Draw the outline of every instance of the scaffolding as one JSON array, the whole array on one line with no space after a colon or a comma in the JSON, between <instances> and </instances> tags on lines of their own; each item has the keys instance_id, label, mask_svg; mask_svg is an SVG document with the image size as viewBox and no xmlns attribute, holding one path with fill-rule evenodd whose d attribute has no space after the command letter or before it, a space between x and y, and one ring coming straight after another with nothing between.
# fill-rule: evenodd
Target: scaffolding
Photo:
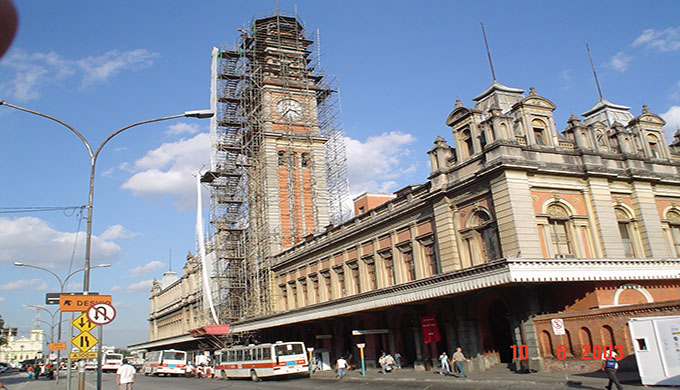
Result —
<instances>
[{"instance_id":1,"label":"scaffolding","mask_svg":"<svg viewBox=\"0 0 680 390\"><path fill-rule=\"evenodd\" d=\"M310 49L315 40L306 37L303 26L295 16L277 14L254 20L247 29L241 29L238 43L232 48L214 48L212 54L211 107L217 115L211 120L211 168L200 179L210 187L211 249L213 253L213 295L221 323L272 313L276 289L271 272L271 256L324 229L327 224L337 224L349 218L351 212L337 78L325 74L320 66L319 50ZM295 108L284 106L294 98L306 97L314 110L303 116ZM276 116L274 98L281 106ZM300 145L310 147L301 152Z\"/></svg>"}]
</instances>

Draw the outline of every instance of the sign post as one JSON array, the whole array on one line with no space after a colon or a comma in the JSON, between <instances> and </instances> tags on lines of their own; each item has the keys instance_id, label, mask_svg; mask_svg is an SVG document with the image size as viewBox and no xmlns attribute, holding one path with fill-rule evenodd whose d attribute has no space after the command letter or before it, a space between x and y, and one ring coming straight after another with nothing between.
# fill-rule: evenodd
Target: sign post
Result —
<instances>
[{"instance_id":1,"label":"sign post","mask_svg":"<svg viewBox=\"0 0 680 390\"><path fill-rule=\"evenodd\" d=\"M307 348L309 358L308 363L309 365L310 375L314 373L313 366L312 353L314 349L313 347L307 347L306 350Z\"/></svg>"},{"instance_id":2,"label":"sign post","mask_svg":"<svg viewBox=\"0 0 680 390\"><path fill-rule=\"evenodd\" d=\"M364 376L365 376L365 362L364 353L365 343L360 343L356 344L360 351L361 365L361 375Z\"/></svg>"},{"instance_id":3,"label":"sign post","mask_svg":"<svg viewBox=\"0 0 680 390\"><path fill-rule=\"evenodd\" d=\"M563 346L563 340L562 336L567 333L566 332L563 319L551 319L551 323L553 331L555 335L559 336L560 346ZM563 370L565 373L565 380L569 383L566 364L566 360L562 358L563 362Z\"/></svg>"}]
</instances>

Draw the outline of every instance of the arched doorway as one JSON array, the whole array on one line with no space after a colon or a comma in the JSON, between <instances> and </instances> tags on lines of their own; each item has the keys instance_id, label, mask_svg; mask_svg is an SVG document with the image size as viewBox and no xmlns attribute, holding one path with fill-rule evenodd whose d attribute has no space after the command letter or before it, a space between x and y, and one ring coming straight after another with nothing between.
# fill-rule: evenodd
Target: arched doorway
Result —
<instances>
[{"instance_id":1,"label":"arched doorway","mask_svg":"<svg viewBox=\"0 0 680 390\"><path fill-rule=\"evenodd\" d=\"M491 345L489 345L491 351L497 351L501 362L506 363L512 362L512 354L510 346L514 344L511 328L509 311L504 303L499 299L494 299L488 307L488 323L491 335L490 339Z\"/></svg>"}]
</instances>

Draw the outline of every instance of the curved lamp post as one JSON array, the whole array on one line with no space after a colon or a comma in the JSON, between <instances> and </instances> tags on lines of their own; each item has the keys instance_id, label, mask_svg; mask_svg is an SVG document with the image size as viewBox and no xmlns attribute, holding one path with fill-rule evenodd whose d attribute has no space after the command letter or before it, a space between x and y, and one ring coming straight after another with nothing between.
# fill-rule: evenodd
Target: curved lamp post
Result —
<instances>
[{"instance_id":1,"label":"curved lamp post","mask_svg":"<svg viewBox=\"0 0 680 390\"><path fill-rule=\"evenodd\" d=\"M86 148L90 158L90 174L89 187L88 206L87 227L84 271L83 292L89 292L90 267L91 249L92 224L93 210L94 184L96 164L97 159L103 147L115 136L130 128L144 124L162 121L184 117L203 118L210 118L214 116L214 112L207 110L200 110L186 111L182 114L163 117L137 122L126 126L117 130L109 135L94 152L90 144L82 134L74 128L66 123L52 116L8 103L4 100L0 100L0 105L2 105L26 112L52 120L66 127L78 137Z\"/></svg>"}]
</instances>

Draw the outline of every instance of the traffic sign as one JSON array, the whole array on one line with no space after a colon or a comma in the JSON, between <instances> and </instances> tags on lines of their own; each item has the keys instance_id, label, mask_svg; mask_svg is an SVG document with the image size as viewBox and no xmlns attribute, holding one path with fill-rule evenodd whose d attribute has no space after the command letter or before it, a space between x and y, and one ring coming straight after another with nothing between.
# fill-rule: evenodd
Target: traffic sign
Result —
<instances>
[{"instance_id":1,"label":"traffic sign","mask_svg":"<svg viewBox=\"0 0 680 390\"><path fill-rule=\"evenodd\" d=\"M60 295L60 312L82 312L87 311L88 308L94 304L103 303L111 304L112 300L111 295L86 295Z\"/></svg>"},{"instance_id":2,"label":"traffic sign","mask_svg":"<svg viewBox=\"0 0 680 390\"><path fill-rule=\"evenodd\" d=\"M49 343L49 350L52 351L57 351L66 350L66 343L62 342L57 342L53 343Z\"/></svg>"},{"instance_id":3,"label":"traffic sign","mask_svg":"<svg viewBox=\"0 0 680 390\"><path fill-rule=\"evenodd\" d=\"M553 331L555 335L563 335L567 333L565 331L563 319L551 319L551 323Z\"/></svg>"},{"instance_id":4,"label":"traffic sign","mask_svg":"<svg viewBox=\"0 0 680 390\"><path fill-rule=\"evenodd\" d=\"M45 298L45 304L49 304L48 305L52 304L56 305L60 304L60 295L81 295L82 293L67 292L63 292L61 293L46 293ZM88 295L98 295L98 293L96 292L88 292Z\"/></svg>"},{"instance_id":5,"label":"traffic sign","mask_svg":"<svg viewBox=\"0 0 680 390\"><path fill-rule=\"evenodd\" d=\"M87 314L84 312L73 321L72 322L73 326L74 326L82 332L88 332L95 328L97 324L91 323L87 317Z\"/></svg>"},{"instance_id":6,"label":"traffic sign","mask_svg":"<svg viewBox=\"0 0 680 390\"><path fill-rule=\"evenodd\" d=\"M86 311L89 321L98 325L102 325L107 324L113 321L116 315L116 311L114 307L110 304L102 303L92 305L92 306Z\"/></svg>"},{"instance_id":7,"label":"traffic sign","mask_svg":"<svg viewBox=\"0 0 680 390\"><path fill-rule=\"evenodd\" d=\"M97 352L72 352L70 354L69 352L69 357L72 361L73 360L93 359L97 358Z\"/></svg>"},{"instance_id":8,"label":"traffic sign","mask_svg":"<svg viewBox=\"0 0 680 390\"><path fill-rule=\"evenodd\" d=\"M98 340L88 332L84 331L77 336L72 339L72 343L82 352L87 352L98 343Z\"/></svg>"}]
</instances>

